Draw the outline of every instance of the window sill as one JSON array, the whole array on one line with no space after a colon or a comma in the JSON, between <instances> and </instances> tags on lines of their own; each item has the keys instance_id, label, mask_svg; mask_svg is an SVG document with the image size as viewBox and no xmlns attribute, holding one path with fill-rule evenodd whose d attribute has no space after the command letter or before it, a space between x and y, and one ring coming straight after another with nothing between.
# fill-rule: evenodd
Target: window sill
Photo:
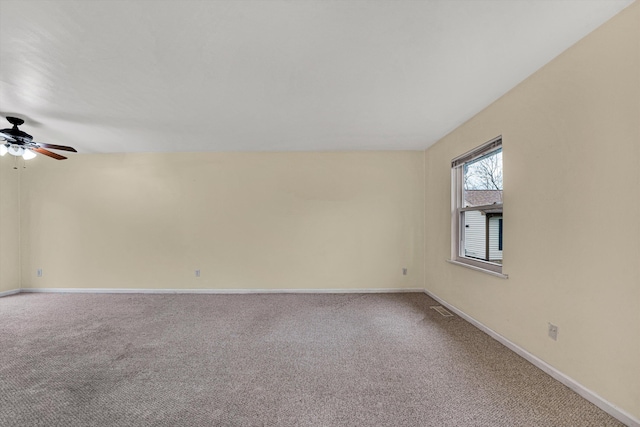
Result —
<instances>
[{"instance_id":1,"label":"window sill","mask_svg":"<svg viewBox=\"0 0 640 427\"><path fill-rule=\"evenodd\" d=\"M504 279L508 279L508 275L506 274L501 273L485 269L475 266L454 260L448 259L446 261L449 263L460 266L488 274Z\"/></svg>"}]
</instances>

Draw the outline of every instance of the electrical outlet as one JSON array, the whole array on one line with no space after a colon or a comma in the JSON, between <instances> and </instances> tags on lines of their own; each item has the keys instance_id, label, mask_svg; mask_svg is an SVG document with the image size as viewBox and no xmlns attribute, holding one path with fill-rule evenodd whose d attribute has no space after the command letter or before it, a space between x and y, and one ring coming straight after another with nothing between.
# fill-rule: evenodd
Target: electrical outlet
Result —
<instances>
[{"instance_id":1,"label":"electrical outlet","mask_svg":"<svg viewBox=\"0 0 640 427\"><path fill-rule=\"evenodd\" d=\"M403 275L407 275L408 274L408 270L405 266L405 268L402 268L402 273Z\"/></svg>"},{"instance_id":2,"label":"electrical outlet","mask_svg":"<svg viewBox=\"0 0 640 427\"><path fill-rule=\"evenodd\" d=\"M199 273L201 273L199 269L197 270L195 270L195 277L200 277L201 274Z\"/></svg>"},{"instance_id":3,"label":"electrical outlet","mask_svg":"<svg viewBox=\"0 0 640 427\"><path fill-rule=\"evenodd\" d=\"M548 323L548 336L555 341L557 340L558 330L558 326L554 325L555 324Z\"/></svg>"},{"instance_id":4,"label":"electrical outlet","mask_svg":"<svg viewBox=\"0 0 640 427\"><path fill-rule=\"evenodd\" d=\"M43 271L40 267L38 270L37 268L37 277L42 277L43 275Z\"/></svg>"}]
</instances>

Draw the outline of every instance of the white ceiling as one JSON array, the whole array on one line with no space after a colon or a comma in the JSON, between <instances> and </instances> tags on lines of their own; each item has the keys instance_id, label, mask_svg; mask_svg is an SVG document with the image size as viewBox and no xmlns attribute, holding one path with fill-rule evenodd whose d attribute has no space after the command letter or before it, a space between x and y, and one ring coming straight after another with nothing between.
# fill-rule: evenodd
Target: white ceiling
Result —
<instances>
[{"instance_id":1,"label":"white ceiling","mask_svg":"<svg viewBox=\"0 0 640 427\"><path fill-rule=\"evenodd\" d=\"M151 1L0 1L0 113L26 119L21 129L33 135L35 141L74 146L84 153L168 151L220 151L424 149L481 110L588 33L634 1L630 0L504 0L359 1L355 0ZM3 119L0 128L10 127Z\"/></svg>"}]
</instances>

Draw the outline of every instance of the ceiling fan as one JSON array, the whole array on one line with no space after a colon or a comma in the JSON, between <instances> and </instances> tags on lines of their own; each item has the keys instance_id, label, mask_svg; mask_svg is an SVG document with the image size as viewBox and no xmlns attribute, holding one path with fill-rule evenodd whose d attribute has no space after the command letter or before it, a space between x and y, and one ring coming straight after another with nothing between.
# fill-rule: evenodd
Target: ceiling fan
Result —
<instances>
[{"instance_id":1,"label":"ceiling fan","mask_svg":"<svg viewBox=\"0 0 640 427\"><path fill-rule=\"evenodd\" d=\"M46 149L60 150L64 151L77 152L74 148L66 146L34 142L32 136L18 129L18 127L24 123L24 120L14 117L5 117L14 127L0 130L0 155L3 156L7 153L16 156L21 156L26 160L36 157L35 153L39 153L57 160L64 160L66 157L50 151Z\"/></svg>"}]
</instances>

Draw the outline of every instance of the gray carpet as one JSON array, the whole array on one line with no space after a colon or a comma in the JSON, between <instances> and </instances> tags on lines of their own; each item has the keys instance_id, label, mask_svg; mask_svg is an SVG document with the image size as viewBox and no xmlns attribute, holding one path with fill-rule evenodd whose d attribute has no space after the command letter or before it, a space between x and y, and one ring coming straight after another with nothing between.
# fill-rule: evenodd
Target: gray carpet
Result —
<instances>
[{"instance_id":1,"label":"gray carpet","mask_svg":"<svg viewBox=\"0 0 640 427\"><path fill-rule=\"evenodd\" d=\"M214 295L60 294L20 294L0 299L0 426L620 426L620 423L459 317L443 317L429 306L438 304L424 294L314 294Z\"/></svg>"}]
</instances>

